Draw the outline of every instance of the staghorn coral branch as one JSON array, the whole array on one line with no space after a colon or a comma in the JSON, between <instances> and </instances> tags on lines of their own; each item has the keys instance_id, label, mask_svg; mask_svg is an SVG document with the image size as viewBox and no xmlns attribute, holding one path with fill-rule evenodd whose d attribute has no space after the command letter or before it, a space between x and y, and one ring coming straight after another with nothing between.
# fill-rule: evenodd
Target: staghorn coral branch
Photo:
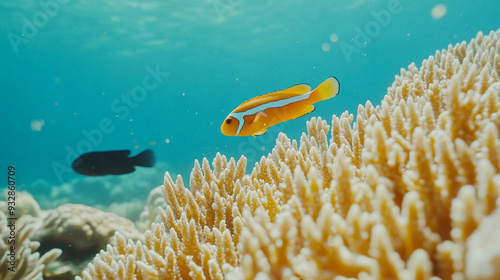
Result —
<instances>
[{"instance_id":1,"label":"staghorn coral branch","mask_svg":"<svg viewBox=\"0 0 500 280\"><path fill-rule=\"evenodd\" d=\"M120 234L115 234L116 244L101 252L83 274L83 279L109 279L118 275L123 279L290 279L498 279L500 272L493 266L499 264L500 252L498 237L489 235L499 224L500 186L500 29L485 36L481 32L469 43L463 42L439 51L424 61L419 69L414 63L401 70L379 106L374 107L370 101L359 107L356 118L347 112L333 117L330 125L320 118L313 118L307 122L307 130L297 142L280 133L271 154L257 162L251 174L245 176L246 158L242 156L237 162L217 153L211 165L207 159L195 163L190 179L190 192L179 176L175 182L166 173L163 191L167 206L159 212L164 225L153 225L145 243L127 243Z\"/></svg>"}]
</instances>

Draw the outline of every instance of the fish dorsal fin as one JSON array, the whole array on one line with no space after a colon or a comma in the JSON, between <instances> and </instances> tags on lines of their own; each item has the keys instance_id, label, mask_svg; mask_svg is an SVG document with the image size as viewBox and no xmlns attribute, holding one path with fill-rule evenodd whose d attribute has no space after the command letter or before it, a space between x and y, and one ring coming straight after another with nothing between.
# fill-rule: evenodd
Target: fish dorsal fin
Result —
<instances>
[{"instance_id":1,"label":"fish dorsal fin","mask_svg":"<svg viewBox=\"0 0 500 280\"><path fill-rule=\"evenodd\" d=\"M129 150L115 150L113 151L98 152L104 154L105 154L109 156L115 157L119 157L126 158L130 155L131 151Z\"/></svg>"},{"instance_id":2,"label":"fish dorsal fin","mask_svg":"<svg viewBox=\"0 0 500 280\"><path fill-rule=\"evenodd\" d=\"M283 90L281 90L274 92L258 96L248 100L239 105L235 112L241 112L265 103L287 98L307 93L311 91L311 86L307 84L298 84Z\"/></svg>"},{"instance_id":3,"label":"fish dorsal fin","mask_svg":"<svg viewBox=\"0 0 500 280\"><path fill-rule=\"evenodd\" d=\"M308 84L298 84L283 90L276 92L283 93L289 93L302 94L311 91L311 86Z\"/></svg>"},{"instance_id":4,"label":"fish dorsal fin","mask_svg":"<svg viewBox=\"0 0 500 280\"><path fill-rule=\"evenodd\" d=\"M266 94L257 97L255 98L269 97L273 96L285 98L293 96L299 95L310 92L311 90L311 86L307 84L299 84L288 88L274 92Z\"/></svg>"}]
</instances>

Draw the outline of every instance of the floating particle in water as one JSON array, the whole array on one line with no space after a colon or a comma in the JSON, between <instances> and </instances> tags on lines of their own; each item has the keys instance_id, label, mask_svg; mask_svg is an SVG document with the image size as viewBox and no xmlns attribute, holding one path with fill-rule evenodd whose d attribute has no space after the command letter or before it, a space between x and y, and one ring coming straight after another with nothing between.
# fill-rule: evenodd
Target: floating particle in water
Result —
<instances>
[{"instance_id":1,"label":"floating particle in water","mask_svg":"<svg viewBox=\"0 0 500 280\"><path fill-rule=\"evenodd\" d=\"M170 139L168 138L166 138L165 141L165 143L168 143L166 144L170 143Z\"/></svg>"},{"instance_id":2,"label":"floating particle in water","mask_svg":"<svg viewBox=\"0 0 500 280\"><path fill-rule=\"evenodd\" d=\"M331 34L330 37L330 41L334 43L338 41L338 35L336 34Z\"/></svg>"},{"instance_id":3,"label":"floating particle in water","mask_svg":"<svg viewBox=\"0 0 500 280\"><path fill-rule=\"evenodd\" d=\"M154 141L150 142L151 147L152 146L155 146L157 144L155 143L157 142Z\"/></svg>"},{"instance_id":4,"label":"floating particle in water","mask_svg":"<svg viewBox=\"0 0 500 280\"><path fill-rule=\"evenodd\" d=\"M322 47L322 50L326 52L330 50L330 45L327 43L323 43L321 49Z\"/></svg>"},{"instance_id":5,"label":"floating particle in water","mask_svg":"<svg viewBox=\"0 0 500 280\"><path fill-rule=\"evenodd\" d=\"M45 121L42 119L38 120L32 120L31 123L31 130L36 131L41 131L43 126L45 125Z\"/></svg>"},{"instance_id":6,"label":"floating particle in water","mask_svg":"<svg viewBox=\"0 0 500 280\"><path fill-rule=\"evenodd\" d=\"M443 4L437 4L431 11L431 15L433 19L437 19L436 20L441 18L446 14L447 10L446 6Z\"/></svg>"}]
</instances>

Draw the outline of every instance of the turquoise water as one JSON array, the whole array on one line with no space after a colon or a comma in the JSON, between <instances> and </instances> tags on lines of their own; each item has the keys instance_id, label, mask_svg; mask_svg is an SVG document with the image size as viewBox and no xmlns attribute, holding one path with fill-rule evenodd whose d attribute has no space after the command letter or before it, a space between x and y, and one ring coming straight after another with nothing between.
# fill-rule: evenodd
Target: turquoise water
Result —
<instances>
[{"instance_id":1,"label":"turquoise water","mask_svg":"<svg viewBox=\"0 0 500 280\"><path fill-rule=\"evenodd\" d=\"M345 111L355 113L358 105L368 101L378 105L399 71L414 61L419 67L423 59L448 46L475 37L478 31L488 32L500 28L500 2L496 0L468 1L364 1L307 1L301 0L279 1L219 0L201 1L119 1L17 0L0 2L1 116L0 161L7 178L7 165L16 166L18 190L28 190L46 208L69 202L105 207L113 203L112 210L134 203L143 204L150 189L161 184L164 172L168 170L173 176L182 175L186 184L195 159L200 161L206 156L211 162L217 152L238 159L242 154L248 157L250 170L259 159L270 152L280 131L297 140L311 117L318 116L330 121L333 114L339 115ZM265 135L257 137L228 137L220 134L220 125L229 112L245 100L300 83L309 83L314 88L331 75L338 77L342 92L335 98L318 103L312 114L271 127ZM155 168L141 168L129 175L88 178L71 171L70 164L81 152L130 149L134 155L145 149L154 149L158 162Z\"/></svg>"}]
</instances>

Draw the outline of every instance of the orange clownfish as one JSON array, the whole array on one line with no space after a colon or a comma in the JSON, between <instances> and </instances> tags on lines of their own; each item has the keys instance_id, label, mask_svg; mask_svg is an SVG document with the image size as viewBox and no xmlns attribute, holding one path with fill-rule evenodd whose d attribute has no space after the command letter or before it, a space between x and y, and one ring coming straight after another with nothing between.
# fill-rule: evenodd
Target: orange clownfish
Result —
<instances>
[{"instance_id":1,"label":"orange clownfish","mask_svg":"<svg viewBox=\"0 0 500 280\"><path fill-rule=\"evenodd\" d=\"M254 136L264 134L268 128L279 123L298 118L311 112L315 109L314 103L334 97L339 93L340 86L338 80L334 77L330 77L320 84L316 89L312 90L310 85L306 84L298 84L286 89L258 96L245 102L240 105L227 116L221 127L221 132L227 136Z\"/></svg>"}]
</instances>

